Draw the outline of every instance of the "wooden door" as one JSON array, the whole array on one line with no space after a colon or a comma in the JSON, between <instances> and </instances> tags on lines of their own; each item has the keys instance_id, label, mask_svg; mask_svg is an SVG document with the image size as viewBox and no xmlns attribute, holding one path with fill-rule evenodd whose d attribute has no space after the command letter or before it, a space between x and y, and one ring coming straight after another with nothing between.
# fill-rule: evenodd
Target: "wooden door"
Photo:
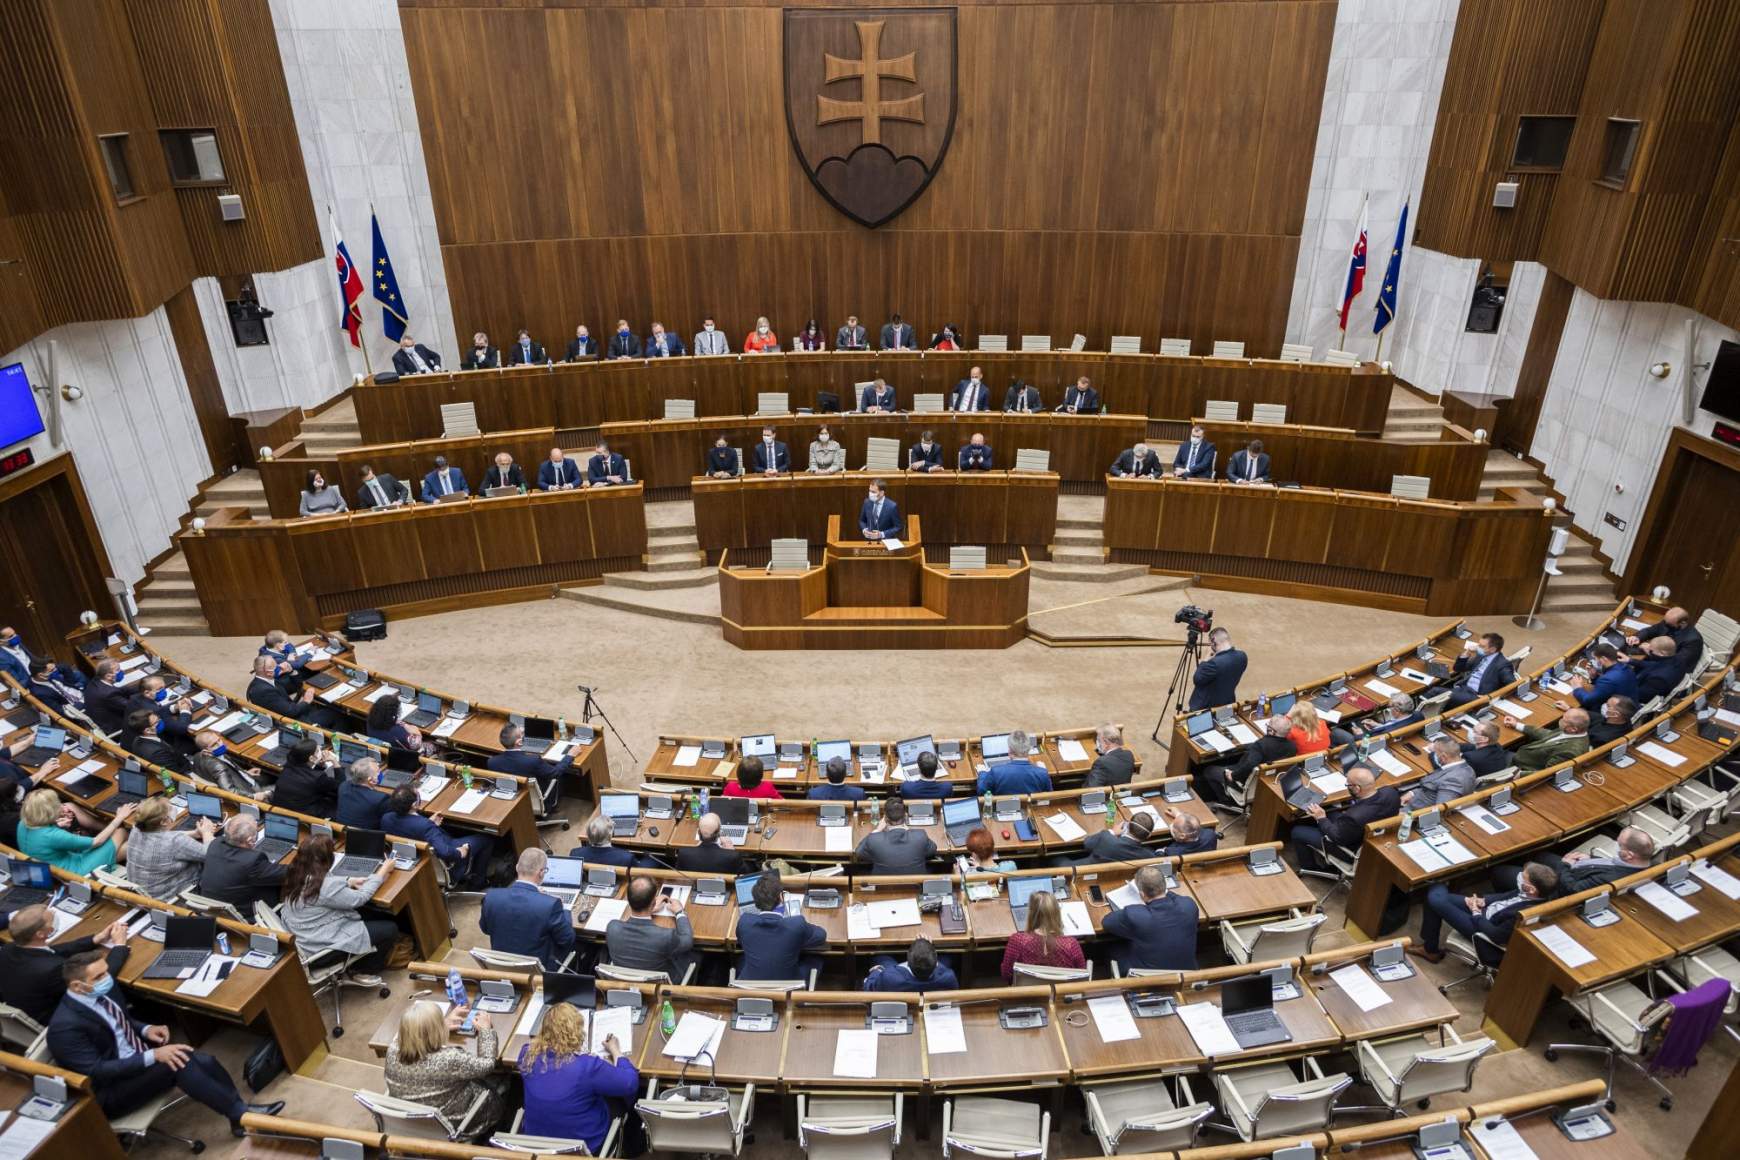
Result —
<instances>
[{"instance_id":1,"label":"wooden door","mask_svg":"<svg viewBox=\"0 0 1740 1160\"><path fill-rule=\"evenodd\" d=\"M1740 472L1720 460L1670 447L1665 479L1658 483L1659 497L1651 497L1655 516L1641 532L1639 557L1628 573L1634 590L1646 592L1661 584L1671 588L1671 602L1685 606L1695 616L1711 606L1731 616L1740 616Z\"/></svg>"},{"instance_id":2,"label":"wooden door","mask_svg":"<svg viewBox=\"0 0 1740 1160\"><path fill-rule=\"evenodd\" d=\"M0 549L9 565L0 571L0 622L16 627L33 650L72 661L73 657L64 635L78 626L81 611L90 609L105 617L114 615L114 605L103 580L109 567L89 516L70 456L64 456L0 486Z\"/></svg>"}]
</instances>

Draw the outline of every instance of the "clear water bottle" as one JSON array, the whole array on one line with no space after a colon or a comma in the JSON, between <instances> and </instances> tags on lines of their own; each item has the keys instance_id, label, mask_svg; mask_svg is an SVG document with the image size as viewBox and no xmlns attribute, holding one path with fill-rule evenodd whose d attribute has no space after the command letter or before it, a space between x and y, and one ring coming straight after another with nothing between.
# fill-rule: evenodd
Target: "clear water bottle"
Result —
<instances>
[{"instance_id":1,"label":"clear water bottle","mask_svg":"<svg viewBox=\"0 0 1740 1160\"><path fill-rule=\"evenodd\" d=\"M1258 705L1258 718L1265 721L1269 715L1269 707L1270 703L1268 695L1266 693L1259 696Z\"/></svg>"},{"instance_id":2,"label":"clear water bottle","mask_svg":"<svg viewBox=\"0 0 1740 1160\"><path fill-rule=\"evenodd\" d=\"M703 786L700 790L699 797L699 806L700 814L704 815L710 812L710 791L708 787Z\"/></svg>"},{"instance_id":3,"label":"clear water bottle","mask_svg":"<svg viewBox=\"0 0 1740 1160\"><path fill-rule=\"evenodd\" d=\"M557 723L557 739L565 741L569 738L568 728L566 725L564 717L559 716Z\"/></svg>"},{"instance_id":4,"label":"clear water bottle","mask_svg":"<svg viewBox=\"0 0 1740 1160\"><path fill-rule=\"evenodd\" d=\"M467 997L465 984L462 974L456 969L450 969L446 982L446 990L449 1001L456 1008L461 1008L467 1006Z\"/></svg>"}]
</instances>

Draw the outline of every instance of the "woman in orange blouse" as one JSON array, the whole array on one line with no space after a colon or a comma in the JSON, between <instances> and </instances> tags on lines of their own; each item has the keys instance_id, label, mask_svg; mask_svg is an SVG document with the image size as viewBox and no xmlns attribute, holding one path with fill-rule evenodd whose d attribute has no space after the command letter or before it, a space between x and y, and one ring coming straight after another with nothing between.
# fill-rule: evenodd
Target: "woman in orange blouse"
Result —
<instances>
[{"instance_id":1,"label":"woman in orange blouse","mask_svg":"<svg viewBox=\"0 0 1740 1160\"><path fill-rule=\"evenodd\" d=\"M1300 755L1328 750L1330 742L1329 724L1320 719L1314 706L1309 701L1300 701L1286 714L1294 724L1288 735Z\"/></svg>"},{"instance_id":2,"label":"woman in orange blouse","mask_svg":"<svg viewBox=\"0 0 1740 1160\"><path fill-rule=\"evenodd\" d=\"M779 339L772 330L766 317L762 316L757 319L756 328L746 336L743 349L745 353L767 353L778 352L780 348Z\"/></svg>"}]
</instances>

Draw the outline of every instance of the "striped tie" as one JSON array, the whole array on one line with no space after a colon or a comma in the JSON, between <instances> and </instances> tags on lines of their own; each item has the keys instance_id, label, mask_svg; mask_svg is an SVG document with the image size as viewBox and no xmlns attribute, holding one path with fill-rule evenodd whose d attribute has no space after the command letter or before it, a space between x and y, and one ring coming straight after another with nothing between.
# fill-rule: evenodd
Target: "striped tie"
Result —
<instances>
[{"instance_id":1,"label":"striped tie","mask_svg":"<svg viewBox=\"0 0 1740 1160\"><path fill-rule=\"evenodd\" d=\"M141 1054L150 1049L131 1027L129 1020L120 1006L106 996L98 996L97 1000L121 1029L122 1037L135 1054Z\"/></svg>"}]
</instances>

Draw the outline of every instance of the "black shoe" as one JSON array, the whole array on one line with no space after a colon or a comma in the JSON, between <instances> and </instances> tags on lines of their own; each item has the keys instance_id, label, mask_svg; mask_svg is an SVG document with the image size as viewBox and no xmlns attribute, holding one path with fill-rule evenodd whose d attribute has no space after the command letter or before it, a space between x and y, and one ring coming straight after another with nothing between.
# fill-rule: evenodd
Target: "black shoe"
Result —
<instances>
[{"instance_id":1,"label":"black shoe","mask_svg":"<svg viewBox=\"0 0 1740 1160\"><path fill-rule=\"evenodd\" d=\"M285 1106L285 1102L280 1100L271 1103L249 1104L245 1106L245 1112L259 1115L276 1116L282 1112ZM247 1134L240 1121L236 1120L231 1123L232 1135L239 1138L243 1137Z\"/></svg>"}]
</instances>

